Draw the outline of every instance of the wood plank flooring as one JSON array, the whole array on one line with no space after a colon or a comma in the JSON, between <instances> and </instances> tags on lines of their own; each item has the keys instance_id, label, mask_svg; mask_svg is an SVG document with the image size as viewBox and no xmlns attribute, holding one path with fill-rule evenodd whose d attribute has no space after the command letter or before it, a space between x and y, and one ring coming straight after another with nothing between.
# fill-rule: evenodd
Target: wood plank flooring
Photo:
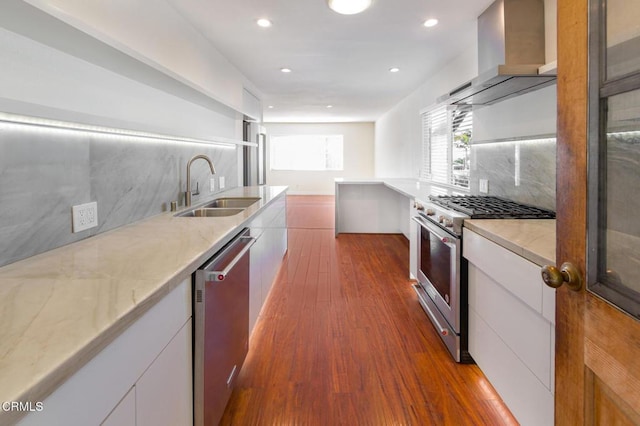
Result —
<instances>
[{"instance_id":1,"label":"wood plank flooring","mask_svg":"<svg viewBox=\"0 0 640 426\"><path fill-rule=\"evenodd\" d=\"M289 195L287 198L288 203L287 210L287 222L289 228L323 229L333 229L335 226L335 210L334 197L323 195L305 196Z\"/></svg>"},{"instance_id":2,"label":"wood plank flooring","mask_svg":"<svg viewBox=\"0 0 640 426\"><path fill-rule=\"evenodd\" d=\"M518 424L476 365L457 365L451 358L418 303L408 278L408 243L402 235L342 234L336 239L332 228L313 228L313 223L304 223L305 217L325 226L328 219L320 220L312 214L314 203L312 198L288 197L288 213L296 212L295 222L299 227L289 229L289 250L252 336L250 351L222 420L223 425L511 425ZM324 200L315 200L326 214L333 213Z\"/></svg>"}]
</instances>

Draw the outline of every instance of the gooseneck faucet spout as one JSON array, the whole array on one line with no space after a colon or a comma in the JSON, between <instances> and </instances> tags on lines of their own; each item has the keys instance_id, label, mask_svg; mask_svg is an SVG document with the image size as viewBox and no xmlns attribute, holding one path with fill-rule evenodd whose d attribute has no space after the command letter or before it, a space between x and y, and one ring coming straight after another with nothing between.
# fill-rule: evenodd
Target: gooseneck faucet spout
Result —
<instances>
[{"instance_id":1,"label":"gooseneck faucet spout","mask_svg":"<svg viewBox=\"0 0 640 426\"><path fill-rule=\"evenodd\" d=\"M196 159L202 159L208 162L212 174L216 174L214 166L210 158L203 154L199 154L190 159L187 165L187 176L185 198L185 206L190 208L192 199L191 184L191 175L190 171L191 165Z\"/></svg>"}]
</instances>

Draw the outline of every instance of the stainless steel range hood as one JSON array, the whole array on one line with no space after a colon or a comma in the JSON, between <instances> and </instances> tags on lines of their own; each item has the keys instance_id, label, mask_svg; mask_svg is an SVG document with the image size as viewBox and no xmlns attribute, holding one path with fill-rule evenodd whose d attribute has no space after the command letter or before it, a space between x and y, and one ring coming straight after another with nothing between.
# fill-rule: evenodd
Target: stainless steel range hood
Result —
<instances>
[{"instance_id":1,"label":"stainless steel range hood","mask_svg":"<svg viewBox=\"0 0 640 426\"><path fill-rule=\"evenodd\" d=\"M544 0L497 0L478 17L478 76L437 99L438 103L478 105L488 105L553 84L556 79L554 67L545 66L545 45ZM540 72L541 68L552 68L547 72Z\"/></svg>"}]
</instances>

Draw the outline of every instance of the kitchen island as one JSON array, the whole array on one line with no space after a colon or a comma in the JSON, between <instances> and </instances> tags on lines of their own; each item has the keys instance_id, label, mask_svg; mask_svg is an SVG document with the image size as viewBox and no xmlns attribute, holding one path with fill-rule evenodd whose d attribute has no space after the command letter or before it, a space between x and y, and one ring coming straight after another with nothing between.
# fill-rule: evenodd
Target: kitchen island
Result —
<instances>
[{"instance_id":1,"label":"kitchen island","mask_svg":"<svg viewBox=\"0 0 640 426\"><path fill-rule=\"evenodd\" d=\"M175 217L173 212L164 213L0 268L0 316L2 323L0 331L0 402L31 402L35 412L40 403L130 327L175 290L190 282L190 275L234 236L236 232L247 225L277 199L285 196L287 187L242 187L216 194L216 197L260 197L259 201L235 216L208 218ZM0 424L12 424L27 413L20 410L0 410Z\"/></svg>"},{"instance_id":2,"label":"kitchen island","mask_svg":"<svg viewBox=\"0 0 640 426\"><path fill-rule=\"evenodd\" d=\"M348 179L339 178L335 179L335 228L336 236L340 233L402 233L409 239L408 223L407 218L414 200L426 200L429 196L461 194L460 191L413 179L391 178Z\"/></svg>"}]
</instances>

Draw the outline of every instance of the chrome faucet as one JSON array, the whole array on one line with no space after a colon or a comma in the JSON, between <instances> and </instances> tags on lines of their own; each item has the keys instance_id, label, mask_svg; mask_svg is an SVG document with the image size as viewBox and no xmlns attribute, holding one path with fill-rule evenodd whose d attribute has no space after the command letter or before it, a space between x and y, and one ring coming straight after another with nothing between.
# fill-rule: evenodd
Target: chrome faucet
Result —
<instances>
[{"instance_id":1,"label":"chrome faucet","mask_svg":"<svg viewBox=\"0 0 640 426\"><path fill-rule=\"evenodd\" d=\"M210 167L212 175L216 173L214 166L210 158L205 155L201 154L197 155L190 159L187 165L187 177L185 197L185 206L190 208L192 199L190 170L192 162L197 159L202 159L207 161Z\"/></svg>"}]
</instances>

